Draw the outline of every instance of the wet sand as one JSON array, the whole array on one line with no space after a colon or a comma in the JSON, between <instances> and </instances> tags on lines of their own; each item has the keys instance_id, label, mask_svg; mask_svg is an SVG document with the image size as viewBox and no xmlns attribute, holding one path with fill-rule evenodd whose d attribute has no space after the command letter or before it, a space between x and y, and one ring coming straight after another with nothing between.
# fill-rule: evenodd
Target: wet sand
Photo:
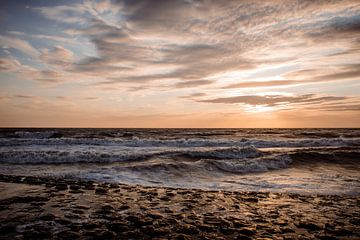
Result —
<instances>
[{"instance_id":1,"label":"wet sand","mask_svg":"<svg viewBox=\"0 0 360 240\"><path fill-rule=\"evenodd\" d=\"M0 239L360 239L360 196L303 195L286 193L236 192L211 191L135 186L119 184L96 183L91 181L81 181L70 179L59 179L0 175Z\"/></svg>"}]
</instances>

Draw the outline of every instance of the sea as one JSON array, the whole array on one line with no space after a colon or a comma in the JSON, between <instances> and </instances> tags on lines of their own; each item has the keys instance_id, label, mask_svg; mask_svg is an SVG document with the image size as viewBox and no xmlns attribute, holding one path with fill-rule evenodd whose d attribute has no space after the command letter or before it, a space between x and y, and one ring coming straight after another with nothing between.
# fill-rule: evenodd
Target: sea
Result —
<instances>
[{"instance_id":1,"label":"sea","mask_svg":"<svg viewBox=\"0 0 360 240\"><path fill-rule=\"evenodd\" d=\"M234 191L286 192L309 194L354 195L360 194L360 129L158 129L119 129L70 128L64 129L25 128L17 129L3 127L0 131L0 174L84 179L102 182L121 183L137 185Z\"/></svg>"}]
</instances>

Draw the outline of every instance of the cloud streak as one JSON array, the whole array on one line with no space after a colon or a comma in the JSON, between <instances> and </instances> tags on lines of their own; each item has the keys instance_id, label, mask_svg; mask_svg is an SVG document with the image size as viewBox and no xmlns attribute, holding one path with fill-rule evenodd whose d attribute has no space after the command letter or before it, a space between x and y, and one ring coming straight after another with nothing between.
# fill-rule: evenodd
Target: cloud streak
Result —
<instances>
[{"instance_id":1,"label":"cloud streak","mask_svg":"<svg viewBox=\"0 0 360 240\"><path fill-rule=\"evenodd\" d=\"M233 104L238 103L254 105L264 105L273 106L282 103L295 103L308 102L308 100L312 98L312 95L302 95L297 97L287 96L280 96L276 95L272 96L271 95L267 96L245 95L243 96L228 97L220 98L216 98L212 99L202 100L200 102L218 103Z\"/></svg>"},{"instance_id":2,"label":"cloud streak","mask_svg":"<svg viewBox=\"0 0 360 240\"><path fill-rule=\"evenodd\" d=\"M45 4L30 1L23 12L13 6L4 21L0 35L0 67L1 95L41 96L45 103L43 108L51 111L50 106L57 106L71 99L71 108L87 111L84 101L91 100L93 110L104 109L105 115L112 119L121 118L125 115L138 116L159 115L163 116L194 115L201 114L209 116L220 108L225 113L243 117L249 114L248 108L264 107L280 118L284 116L278 112L291 111L295 112L317 111L335 114L349 113L353 122L358 119L360 52L360 3L354 0L314 1L258 1L250 0L238 1L196 0L192 1L180 0L133 0L78 0L71 2L50 2ZM26 98L10 97L5 101L14 103L4 107L8 113L12 107L24 104ZM51 99L52 104L45 105L47 96Z\"/></svg>"},{"instance_id":3,"label":"cloud streak","mask_svg":"<svg viewBox=\"0 0 360 240\"><path fill-rule=\"evenodd\" d=\"M331 96L319 96L312 94L308 94L304 95L294 96L274 95L266 95L262 96L258 95L248 95L229 97L224 97L208 99L199 100L195 99L192 99L198 102L205 103L230 104L238 104L254 106L274 107L274 109L287 109L295 105L303 105L307 107L315 105L320 109L328 111L336 111L337 108L342 111L347 110L358 111L357 105L347 105L346 101L351 99L347 97ZM330 103L342 103L343 105L333 107L331 106L321 107L325 104L329 104Z\"/></svg>"},{"instance_id":4,"label":"cloud streak","mask_svg":"<svg viewBox=\"0 0 360 240\"><path fill-rule=\"evenodd\" d=\"M0 36L0 45L4 48L10 48L18 50L25 54L26 54L32 57L36 57L39 53L39 51L32 46L26 41L15 37L7 36L3 35L5 36Z\"/></svg>"}]
</instances>

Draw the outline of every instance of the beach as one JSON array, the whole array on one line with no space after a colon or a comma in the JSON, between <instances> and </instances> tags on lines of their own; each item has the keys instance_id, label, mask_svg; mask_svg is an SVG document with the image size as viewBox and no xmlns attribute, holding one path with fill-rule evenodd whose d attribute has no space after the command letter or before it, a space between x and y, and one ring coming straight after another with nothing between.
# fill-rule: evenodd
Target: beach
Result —
<instances>
[{"instance_id":1,"label":"beach","mask_svg":"<svg viewBox=\"0 0 360 240\"><path fill-rule=\"evenodd\" d=\"M306 195L287 193L215 191L158 187L147 187L135 185L100 183L82 180L0 175L0 187L2 194L0 201L0 239L7 239L360 239L360 196L314 195Z\"/></svg>"}]
</instances>

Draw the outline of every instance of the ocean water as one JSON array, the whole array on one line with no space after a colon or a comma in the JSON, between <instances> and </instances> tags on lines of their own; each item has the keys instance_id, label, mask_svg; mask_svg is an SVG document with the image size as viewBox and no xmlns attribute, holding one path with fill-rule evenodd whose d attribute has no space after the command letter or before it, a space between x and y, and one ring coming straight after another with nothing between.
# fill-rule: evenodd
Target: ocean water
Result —
<instances>
[{"instance_id":1,"label":"ocean water","mask_svg":"<svg viewBox=\"0 0 360 240\"><path fill-rule=\"evenodd\" d=\"M296 192L306 194L334 194L347 195L360 194L360 129L0 129L0 174L31 175L82 178L100 181L157 186L242 191Z\"/></svg>"}]
</instances>

